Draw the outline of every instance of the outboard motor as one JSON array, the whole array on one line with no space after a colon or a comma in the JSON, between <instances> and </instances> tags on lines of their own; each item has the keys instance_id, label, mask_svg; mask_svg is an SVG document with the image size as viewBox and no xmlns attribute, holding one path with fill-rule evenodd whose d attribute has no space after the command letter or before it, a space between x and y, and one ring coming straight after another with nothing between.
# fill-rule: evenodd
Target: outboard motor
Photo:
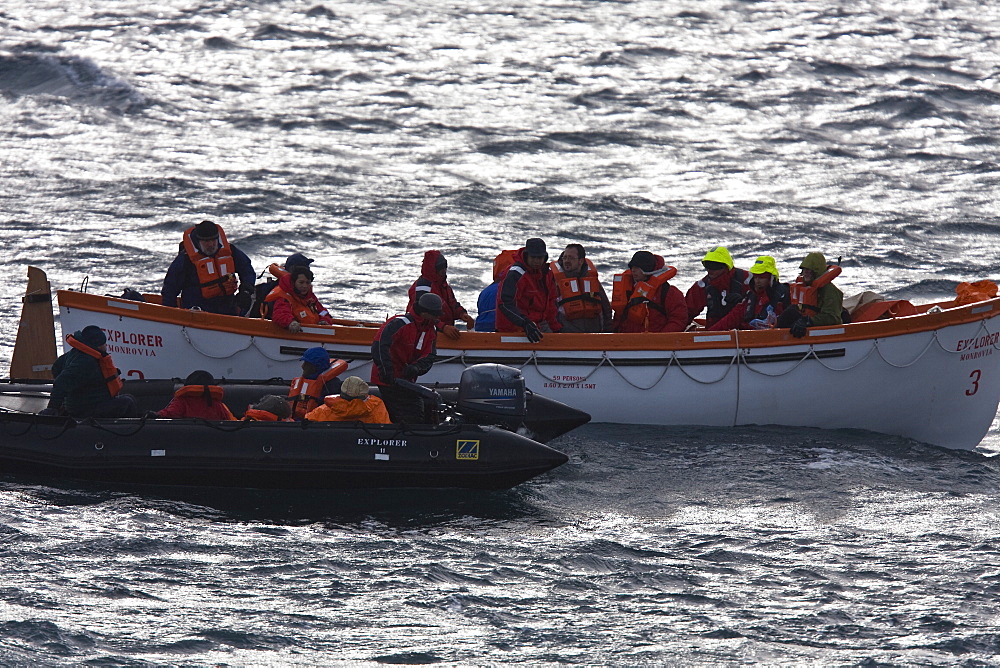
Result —
<instances>
[{"instance_id":1,"label":"outboard motor","mask_svg":"<svg viewBox=\"0 0 1000 668\"><path fill-rule=\"evenodd\" d=\"M518 429L526 413L526 395L525 382L520 370L509 366L491 363L472 365L464 370L461 377L458 393L458 410L470 421L483 424L497 424L513 431Z\"/></svg>"}]
</instances>

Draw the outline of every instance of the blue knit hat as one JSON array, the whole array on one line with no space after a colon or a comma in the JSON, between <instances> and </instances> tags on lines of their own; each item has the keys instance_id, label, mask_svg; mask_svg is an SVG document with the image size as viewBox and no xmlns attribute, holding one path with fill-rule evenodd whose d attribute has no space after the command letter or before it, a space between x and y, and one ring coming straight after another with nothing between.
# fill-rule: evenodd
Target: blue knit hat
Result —
<instances>
[{"instance_id":1,"label":"blue knit hat","mask_svg":"<svg viewBox=\"0 0 1000 668\"><path fill-rule=\"evenodd\" d=\"M331 360L327 351L321 347L314 347L306 350L299 359L311 364L320 372L327 370L331 365Z\"/></svg>"}]
</instances>

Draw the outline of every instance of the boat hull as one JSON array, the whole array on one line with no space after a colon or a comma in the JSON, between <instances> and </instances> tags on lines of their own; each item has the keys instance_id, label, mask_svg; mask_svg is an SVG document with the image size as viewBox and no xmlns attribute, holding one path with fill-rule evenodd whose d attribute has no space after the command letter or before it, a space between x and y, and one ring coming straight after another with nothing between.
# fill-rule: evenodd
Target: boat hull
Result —
<instances>
[{"instance_id":1,"label":"boat hull","mask_svg":"<svg viewBox=\"0 0 1000 668\"><path fill-rule=\"evenodd\" d=\"M971 449L978 445L994 420L1000 400L1000 324L1000 298L984 302L894 319L810 329L805 339L794 339L786 330L620 335L548 335L536 346L520 336L463 332L458 342L439 337L438 361L421 382L457 382L463 368L485 361L520 367L528 388L592 415L592 421L640 424L728 426L762 424L830 428L856 428L905 437L948 448ZM218 376L257 378L296 376L299 356L306 347L322 344L332 355L350 361L350 373L369 374L372 327L312 327L293 335L269 322L206 314L72 292L59 292L60 312L64 332L95 323L109 334L109 350L127 377L172 377L201 367Z\"/></svg>"}]
</instances>

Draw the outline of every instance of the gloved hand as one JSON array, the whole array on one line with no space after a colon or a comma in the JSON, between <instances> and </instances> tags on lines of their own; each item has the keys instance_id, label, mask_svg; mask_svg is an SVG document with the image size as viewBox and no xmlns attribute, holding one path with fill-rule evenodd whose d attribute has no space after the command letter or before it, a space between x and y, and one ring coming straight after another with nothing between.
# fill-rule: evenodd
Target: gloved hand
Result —
<instances>
[{"instance_id":1,"label":"gloved hand","mask_svg":"<svg viewBox=\"0 0 1000 668\"><path fill-rule=\"evenodd\" d=\"M301 324L297 321L292 321L288 327L288 331L294 333L298 333L302 332L302 328Z\"/></svg>"},{"instance_id":2,"label":"gloved hand","mask_svg":"<svg viewBox=\"0 0 1000 668\"><path fill-rule=\"evenodd\" d=\"M58 415L57 409L50 407L46 407L39 412L38 415L50 416L54 416Z\"/></svg>"},{"instance_id":3,"label":"gloved hand","mask_svg":"<svg viewBox=\"0 0 1000 668\"><path fill-rule=\"evenodd\" d=\"M403 375L405 379L413 381L416 380L419 375L419 368L413 364L408 364L403 370Z\"/></svg>"},{"instance_id":4,"label":"gloved hand","mask_svg":"<svg viewBox=\"0 0 1000 668\"><path fill-rule=\"evenodd\" d=\"M460 317L466 324L468 330L473 330L475 325L475 320L472 316L467 313L463 313Z\"/></svg>"},{"instance_id":5,"label":"gloved hand","mask_svg":"<svg viewBox=\"0 0 1000 668\"><path fill-rule=\"evenodd\" d=\"M531 343L538 343L543 337L543 335L535 323L529 320L526 320L524 326L525 335Z\"/></svg>"},{"instance_id":6,"label":"gloved hand","mask_svg":"<svg viewBox=\"0 0 1000 668\"><path fill-rule=\"evenodd\" d=\"M759 319L752 319L748 324L752 329L757 330L766 329L770 327L765 320Z\"/></svg>"},{"instance_id":7,"label":"gloved hand","mask_svg":"<svg viewBox=\"0 0 1000 668\"><path fill-rule=\"evenodd\" d=\"M441 332L450 339L457 340L460 335L458 329L452 325L446 324L441 327Z\"/></svg>"},{"instance_id":8,"label":"gloved hand","mask_svg":"<svg viewBox=\"0 0 1000 668\"><path fill-rule=\"evenodd\" d=\"M807 329L812 324L810 318L806 317L802 317L795 322L790 328L790 332L793 337L800 338L804 337L806 335Z\"/></svg>"}]
</instances>

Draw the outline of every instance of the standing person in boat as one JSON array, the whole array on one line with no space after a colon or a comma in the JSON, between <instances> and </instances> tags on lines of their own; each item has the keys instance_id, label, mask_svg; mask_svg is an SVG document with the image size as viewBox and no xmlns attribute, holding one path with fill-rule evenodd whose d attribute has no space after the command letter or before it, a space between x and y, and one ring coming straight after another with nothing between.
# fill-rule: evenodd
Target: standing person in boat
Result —
<instances>
[{"instance_id":1,"label":"standing person in boat","mask_svg":"<svg viewBox=\"0 0 1000 668\"><path fill-rule=\"evenodd\" d=\"M799 338L805 336L809 327L843 324L843 292L831 282L842 272L839 265L828 265L822 253L813 252L806 255L800 265L800 274L790 286L791 299L792 305L778 318L777 327L790 329L792 336Z\"/></svg>"},{"instance_id":2,"label":"standing person in boat","mask_svg":"<svg viewBox=\"0 0 1000 668\"><path fill-rule=\"evenodd\" d=\"M161 289L161 303L166 306L176 306L178 294L181 299L181 307L187 309L196 308L207 312L228 315L237 315L249 308L252 298L255 274L249 257L234 245L229 243L223 229L211 221L205 220L184 232L181 250L168 269Z\"/></svg>"},{"instance_id":3,"label":"standing person in boat","mask_svg":"<svg viewBox=\"0 0 1000 668\"><path fill-rule=\"evenodd\" d=\"M306 257L303 253L296 253L290 254L283 264L273 263L268 266L265 271L270 275L265 281L254 285L253 304L246 315L249 317L270 319L273 308L273 302L268 303L264 300L278 284L278 280L296 266L303 266L311 269L311 264L314 260Z\"/></svg>"},{"instance_id":4,"label":"standing person in boat","mask_svg":"<svg viewBox=\"0 0 1000 668\"><path fill-rule=\"evenodd\" d=\"M185 379L184 385L175 392L173 397L166 407L158 411L147 413L147 417L172 419L179 418L200 418L210 420L232 420L236 419L223 400L224 391L222 387L216 384L214 377L209 372L202 370L195 370Z\"/></svg>"},{"instance_id":5,"label":"standing person in boat","mask_svg":"<svg viewBox=\"0 0 1000 668\"><path fill-rule=\"evenodd\" d=\"M341 380L338 376L347 369L348 363L342 360L331 360L329 353L323 348L318 346L307 349L300 358L303 375L294 379L291 383L288 396L294 418L301 419L309 412L321 404L325 396L336 394L341 391Z\"/></svg>"},{"instance_id":6,"label":"standing person in boat","mask_svg":"<svg viewBox=\"0 0 1000 668\"><path fill-rule=\"evenodd\" d=\"M70 349L54 362L52 369L54 377L49 403L40 413L44 415L56 415L62 412L76 418L109 418L138 417L138 411L134 397L120 392L122 385L120 374L107 351L107 337L103 330L94 324L65 337Z\"/></svg>"},{"instance_id":7,"label":"standing person in boat","mask_svg":"<svg viewBox=\"0 0 1000 668\"><path fill-rule=\"evenodd\" d=\"M381 397L393 422L425 423L425 415L423 399L417 392L396 383L398 378L413 382L431 369L436 353L436 324L443 311L443 302L437 294L425 293L418 298L411 311L388 320L377 332L371 346L372 364L371 382L378 386Z\"/></svg>"},{"instance_id":8,"label":"standing person in boat","mask_svg":"<svg viewBox=\"0 0 1000 668\"><path fill-rule=\"evenodd\" d=\"M314 276L311 270L304 266L293 266L289 272L281 276L276 287L265 297L265 303L271 304L271 320L277 325L294 333L301 333L302 325L333 324L333 320L326 308L322 305L312 290Z\"/></svg>"},{"instance_id":9,"label":"standing person in boat","mask_svg":"<svg viewBox=\"0 0 1000 668\"><path fill-rule=\"evenodd\" d=\"M762 329L774 327L777 319L790 304L789 284L779 282L779 275L774 258L770 256L759 256L749 271L752 278L751 289L747 291L743 301L708 329L715 331L724 331L734 329Z\"/></svg>"},{"instance_id":10,"label":"standing person in boat","mask_svg":"<svg viewBox=\"0 0 1000 668\"><path fill-rule=\"evenodd\" d=\"M676 273L676 268L666 265L662 257L647 251L637 251L628 263L629 270L614 277L612 302L615 314L614 331L621 333L664 332L683 332L688 323L687 307L682 292L668 282Z\"/></svg>"},{"instance_id":11,"label":"standing person in boat","mask_svg":"<svg viewBox=\"0 0 1000 668\"><path fill-rule=\"evenodd\" d=\"M706 314L705 325L710 328L741 302L751 287L752 278L746 270L736 268L728 249L719 245L704 256L702 263L707 272L706 276L692 285L685 295L688 311L689 322L699 315L704 310Z\"/></svg>"},{"instance_id":12,"label":"standing person in boat","mask_svg":"<svg viewBox=\"0 0 1000 668\"><path fill-rule=\"evenodd\" d=\"M558 293L553 274L547 264L548 258L545 242L539 238L529 238L524 246L514 254L513 262L500 277L497 299L496 332L517 332L522 330L530 342L535 343L541 340L544 333L560 332L563 326L558 322L556 300Z\"/></svg>"},{"instance_id":13,"label":"standing person in boat","mask_svg":"<svg viewBox=\"0 0 1000 668\"><path fill-rule=\"evenodd\" d=\"M439 250L429 250L425 252L421 267L421 275L410 287L408 292L409 300L406 311L412 311L415 302L423 294L432 293L438 295L443 301L443 313L437 326L439 331L452 339L459 339L459 330L453 325L457 319L461 319L470 331L475 327L475 321L467 311L458 301L447 280L447 270L448 264L444 255Z\"/></svg>"},{"instance_id":14,"label":"standing person in boat","mask_svg":"<svg viewBox=\"0 0 1000 668\"><path fill-rule=\"evenodd\" d=\"M549 264L558 290L557 305L557 317L562 326L562 332L593 333L608 331L611 327L612 315L611 305L592 261L586 257L585 249L580 243L570 243L557 260Z\"/></svg>"},{"instance_id":15,"label":"standing person in boat","mask_svg":"<svg viewBox=\"0 0 1000 668\"><path fill-rule=\"evenodd\" d=\"M370 387L362 378L355 376L349 376L342 384L340 394L326 396L321 405L304 416L307 421L321 422L328 421L347 421L374 424L387 424L391 423L388 413L383 401L378 397L370 395Z\"/></svg>"}]
</instances>

